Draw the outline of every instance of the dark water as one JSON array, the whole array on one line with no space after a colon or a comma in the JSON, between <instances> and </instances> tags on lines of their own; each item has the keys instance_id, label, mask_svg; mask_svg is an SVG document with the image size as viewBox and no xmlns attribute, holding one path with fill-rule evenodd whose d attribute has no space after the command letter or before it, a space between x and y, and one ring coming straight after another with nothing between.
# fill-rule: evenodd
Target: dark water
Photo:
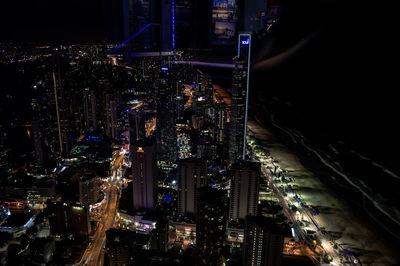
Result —
<instances>
[{"instance_id":1,"label":"dark water","mask_svg":"<svg viewBox=\"0 0 400 266\"><path fill-rule=\"evenodd\" d=\"M395 88L399 84L394 64L398 55L393 36L390 32L394 30L389 6L381 7L371 5L338 1L284 1L280 21L271 34L258 44L253 63L251 100L253 105L263 109L265 114L269 114L289 128L299 130L310 143L330 154L333 160L341 161L347 172L360 177L383 197L391 200L395 205L400 203L396 196L398 181L370 166L370 162L358 158L353 151L359 153L400 176L400 129L397 125L398 101ZM260 67L259 63L283 54L290 54L276 64ZM330 148L329 144L340 150L340 155L336 155ZM302 47L296 50L292 47Z\"/></svg>"},{"instance_id":2,"label":"dark water","mask_svg":"<svg viewBox=\"0 0 400 266\"><path fill-rule=\"evenodd\" d=\"M308 144L315 149L329 161L336 164L341 172L355 180L357 185L388 208L395 218L400 205L398 190L400 186L400 162L399 152L400 148L399 133L396 123L396 110L395 97L391 91L380 89L380 94L377 92L358 89L348 93L353 87L344 85L340 87L339 82L345 83L345 79L339 79L330 83L312 78L326 75L326 73L319 75L320 71L307 65L302 69L299 62L297 67L290 64L264 73L265 77L256 76L257 80L258 90L253 92L251 104L262 111L262 115L268 124L272 119L280 125L302 135ZM356 201L362 205L363 197L351 188L345 195L350 201ZM295 145L288 137L286 144L291 145L294 150L304 156L310 155L305 149ZM365 86L369 82L374 83L375 79L359 79L360 86ZM396 227L390 221L378 221L383 225L391 224L390 228ZM379 212L372 211L372 216L378 218L382 216ZM375 209L368 201L368 211ZM261 85L264 77L265 85ZM278 129L277 134L283 134Z\"/></svg>"},{"instance_id":3,"label":"dark water","mask_svg":"<svg viewBox=\"0 0 400 266\"><path fill-rule=\"evenodd\" d=\"M389 32L394 31L390 7L335 1L283 1L284 5L280 20L271 34L259 42L254 56L251 83L252 90L250 94L252 108L256 110L266 123L270 125L272 120L296 134L303 137L305 142L356 184L360 188L390 212L391 216L400 219L396 213L400 205L398 190L400 183L400 130L397 124L398 102L395 89L398 85L396 70L393 65L398 55L393 35ZM347 186L341 195L350 202L354 201L356 206L367 215L374 218L380 226L400 232L399 228L377 210L371 200L365 200L365 196L343 179L337 179ZM309 156L314 155L301 145L295 143L280 130L275 130L277 134L300 155ZM274 64L268 63L275 57ZM341 189L341 184L337 184L337 189Z\"/></svg>"}]
</instances>

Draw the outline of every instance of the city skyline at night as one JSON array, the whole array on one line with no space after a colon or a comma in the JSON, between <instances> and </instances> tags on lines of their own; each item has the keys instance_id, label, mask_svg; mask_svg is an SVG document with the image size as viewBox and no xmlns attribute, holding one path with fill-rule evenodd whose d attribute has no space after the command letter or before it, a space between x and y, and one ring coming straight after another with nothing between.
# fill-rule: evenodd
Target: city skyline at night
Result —
<instances>
[{"instance_id":1,"label":"city skyline at night","mask_svg":"<svg viewBox=\"0 0 400 266\"><path fill-rule=\"evenodd\" d=\"M400 265L400 201L397 193L400 183L398 114L394 67L386 61L395 61L393 9L384 6L323 0L164 0L12 1L6 0L0 21L0 265L194 265L198 266L375 265Z\"/></svg>"}]
</instances>

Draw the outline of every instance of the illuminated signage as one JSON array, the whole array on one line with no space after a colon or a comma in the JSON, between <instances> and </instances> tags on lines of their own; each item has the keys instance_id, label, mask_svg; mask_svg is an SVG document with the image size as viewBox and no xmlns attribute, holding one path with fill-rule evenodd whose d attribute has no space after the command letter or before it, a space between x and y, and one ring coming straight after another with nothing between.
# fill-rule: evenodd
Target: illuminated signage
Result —
<instances>
[{"instance_id":1,"label":"illuminated signage","mask_svg":"<svg viewBox=\"0 0 400 266\"><path fill-rule=\"evenodd\" d=\"M249 43L249 39L245 40L242 40L241 43L243 45L248 45Z\"/></svg>"}]
</instances>

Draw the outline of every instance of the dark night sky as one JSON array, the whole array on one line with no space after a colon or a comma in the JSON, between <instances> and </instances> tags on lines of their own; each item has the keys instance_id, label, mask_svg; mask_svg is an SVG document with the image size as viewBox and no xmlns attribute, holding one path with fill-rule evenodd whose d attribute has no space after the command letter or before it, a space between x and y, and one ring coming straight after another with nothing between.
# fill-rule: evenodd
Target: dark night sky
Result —
<instances>
[{"instance_id":1,"label":"dark night sky","mask_svg":"<svg viewBox=\"0 0 400 266\"><path fill-rule=\"evenodd\" d=\"M267 98L275 97L289 110L298 123L308 127L310 134L335 140L344 140L356 149L399 171L398 167L400 143L400 132L397 124L399 111L397 94L398 78L396 63L398 58L398 46L393 10L389 5L379 5L365 2L361 3L348 1L305 1L285 0L287 7L282 13L280 31L272 41L265 43L271 53L266 58L272 54L282 52L318 28L319 32L305 47L281 64L269 69L263 69L255 73L257 90Z\"/></svg>"},{"instance_id":2,"label":"dark night sky","mask_svg":"<svg viewBox=\"0 0 400 266\"><path fill-rule=\"evenodd\" d=\"M106 15L106 10L104 7L105 0L44 0L22 1L6 0L5 5L2 3L1 17L1 40L26 41L35 41L33 42L48 41L66 42L73 41L84 41L88 42L95 41L101 41L104 37L105 33Z\"/></svg>"}]
</instances>

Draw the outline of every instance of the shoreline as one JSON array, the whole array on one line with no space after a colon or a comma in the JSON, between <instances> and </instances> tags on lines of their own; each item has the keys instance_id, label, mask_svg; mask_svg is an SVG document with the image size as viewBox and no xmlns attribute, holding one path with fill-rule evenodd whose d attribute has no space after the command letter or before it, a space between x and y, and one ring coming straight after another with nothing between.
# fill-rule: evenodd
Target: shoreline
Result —
<instances>
[{"instance_id":1,"label":"shoreline","mask_svg":"<svg viewBox=\"0 0 400 266\"><path fill-rule=\"evenodd\" d=\"M390 244L388 239L382 234L377 233L378 228L374 228L373 221L366 221L362 214L358 211L353 210L354 206L350 206L345 200L343 196L337 193L325 179L325 182L320 178L328 173L319 174L315 169L310 170L312 162L305 165L303 156L299 156L286 147L272 132L256 122L254 119L249 119L248 127L260 142L261 145L266 147L274 158L283 169L290 171L289 175L295 178L299 192L310 205L319 207L321 214L315 217L319 225L323 226L328 231L335 235L336 241L346 248L355 252L363 265L388 265L400 263L400 261L396 253L396 246L393 242Z\"/></svg>"}]
</instances>

